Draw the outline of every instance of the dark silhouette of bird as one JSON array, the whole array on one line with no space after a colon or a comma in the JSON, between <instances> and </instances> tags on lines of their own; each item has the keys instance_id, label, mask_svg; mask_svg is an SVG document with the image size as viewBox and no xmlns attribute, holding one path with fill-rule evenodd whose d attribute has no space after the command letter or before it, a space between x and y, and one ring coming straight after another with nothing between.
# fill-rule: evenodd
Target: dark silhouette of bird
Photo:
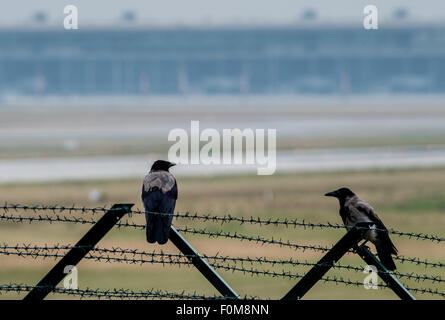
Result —
<instances>
[{"instance_id":1,"label":"dark silhouette of bird","mask_svg":"<svg viewBox=\"0 0 445 320\"><path fill-rule=\"evenodd\" d=\"M392 258L392 255L397 255L397 250L390 238L387 229L374 210L368 203L360 199L349 188L340 188L340 189L325 194L325 196L335 197L339 200L340 206L340 215L346 227L351 227L360 222L371 222L375 224L375 229L366 232L364 236L365 240L372 242L376 246L377 254L381 262L387 269L392 271L396 269L396 267Z\"/></svg>"},{"instance_id":2,"label":"dark silhouette of bird","mask_svg":"<svg viewBox=\"0 0 445 320\"><path fill-rule=\"evenodd\" d=\"M149 173L145 177L142 189L142 201L145 208L146 224L146 238L149 243L155 243L164 244L168 241L170 229L172 222L176 201L178 197L178 190L175 177L169 172L169 168L176 164L162 160L158 160L153 163Z\"/></svg>"}]
</instances>

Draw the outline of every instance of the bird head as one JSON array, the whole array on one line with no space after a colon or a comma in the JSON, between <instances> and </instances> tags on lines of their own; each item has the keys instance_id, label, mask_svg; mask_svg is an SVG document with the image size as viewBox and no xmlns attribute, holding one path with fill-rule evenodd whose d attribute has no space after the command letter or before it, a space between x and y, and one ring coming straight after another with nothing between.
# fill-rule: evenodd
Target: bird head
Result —
<instances>
[{"instance_id":1,"label":"bird head","mask_svg":"<svg viewBox=\"0 0 445 320\"><path fill-rule=\"evenodd\" d=\"M326 193L325 196L332 197L339 199L339 201L343 201L356 195L348 188L343 187L343 188L338 189L338 190Z\"/></svg>"},{"instance_id":2,"label":"bird head","mask_svg":"<svg viewBox=\"0 0 445 320\"><path fill-rule=\"evenodd\" d=\"M169 168L176 165L177 164L168 161L162 160L158 160L154 162L151 168L151 171L169 171Z\"/></svg>"}]
</instances>

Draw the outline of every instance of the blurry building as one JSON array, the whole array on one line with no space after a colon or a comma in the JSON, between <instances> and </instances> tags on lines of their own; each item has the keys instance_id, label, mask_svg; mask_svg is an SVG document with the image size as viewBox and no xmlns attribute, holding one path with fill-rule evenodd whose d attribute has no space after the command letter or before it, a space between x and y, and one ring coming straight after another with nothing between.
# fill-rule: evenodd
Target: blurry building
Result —
<instances>
[{"instance_id":1,"label":"blurry building","mask_svg":"<svg viewBox=\"0 0 445 320\"><path fill-rule=\"evenodd\" d=\"M129 28L120 30L89 30L59 31L38 29L34 31L14 30L0 30L0 94L31 95L153 95L186 94L348 94L396 92L445 93L445 26L387 27L372 31L360 28L336 27L308 27L299 28L211 29L165 29L137 30ZM135 18L131 13L128 19Z\"/></svg>"}]
</instances>

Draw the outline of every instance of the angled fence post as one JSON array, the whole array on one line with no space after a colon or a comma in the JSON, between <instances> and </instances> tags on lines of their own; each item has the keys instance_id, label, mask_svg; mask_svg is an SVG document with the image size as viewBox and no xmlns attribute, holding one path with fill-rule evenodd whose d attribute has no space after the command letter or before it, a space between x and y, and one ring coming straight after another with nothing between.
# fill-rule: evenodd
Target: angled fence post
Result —
<instances>
[{"instance_id":1,"label":"angled fence post","mask_svg":"<svg viewBox=\"0 0 445 320\"><path fill-rule=\"evenodd\" d=\"M379 275L386 284L403 300L416 300L414 296L400 283L396 277L389 272L383 264L377 259L375 255L373 255L365 245L361 245L355 249L361 258L369 265L374 265L377 269Z\"/></svg>"},{"instance_id":2,"label":"angled fence post","mask_svg":"<svg viewBox=\"0 0 445 320\"><path fill-rule=\"evenodd\" d=\"M57 285L66 275L64 272L65 267L70 265L74 266L78 264L85 256L113 227L123 216L131 211L133 204L114 204L78 242L49 272L25 297L24 300L43 300Z\"/></svg>"},{"instance_id":3,"label":"angled fence post","mask_svg":"<svg viewBox=\"0 0 445 320\"><path fill-rule=\"evenodd\" d=\"M173 226L171 226L169 238L172 242L193 264L216 289L226 298L239 299L239 296L226 282L199 254L182 236Z\"/></svg>"},{"instance_id":4,"label":"angled fence post","mask_svg":"<svg viewBox=\"0 0 445 320\"><path fill-rule=\"evenodd\" d=\"M345 253L356 245L362 239L364 234L373 223L357 223L354 227L347 232L326 254L310 271L303 276L300 280L281 300L299 300L322 278L325 273L329 271L334 265Z\"/></svg>"}]
</instances>

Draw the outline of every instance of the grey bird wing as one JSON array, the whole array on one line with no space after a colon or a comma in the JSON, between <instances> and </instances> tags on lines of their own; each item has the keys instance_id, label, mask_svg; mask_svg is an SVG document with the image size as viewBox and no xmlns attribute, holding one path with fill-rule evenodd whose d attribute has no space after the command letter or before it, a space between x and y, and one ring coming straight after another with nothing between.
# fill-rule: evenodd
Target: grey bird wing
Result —
<instances>
[{"instance_id":1,"label":"grey bird wing","mask_svg":"<svg viewBox=\"0 0 445 320\"><path fill-rule=\"evenodd\" d=\"M355 199L349 202L347 206L349 215L345 218L351 222L347 225L353 225L359 222L371 222L375 223L376 227L379 229L386 230L386 228L381 220L375 212L371 205L364 201L359 199Z\"/></svg>"},{"instance_id":2,"label":"grey bird wing","mask_svg":"<svg viewBox=\"0 0 445 320\"><path fill-rule=\"evenodd\" d=\"M375 224L377 230L373 230L368 232L364 237L368 239L376 245L377 250L381 252L380 256L386 256L386 260L390 260L387 264L395 265L390 257L391 254L397 254L397 250L396 248L390 239L388 234L387 229L372 207L366 202L357 198L356 200L351 202L348 206L351 223L354 224L358 222L371 222ZM384 230L383 232L380 230Z\"/></svg>"},{"instance_id":3,"label":"grey bird wing","mask_svg":"<svg viewBox=\"0 0 445 320\"><path fill-rule=\"evenodd\" d=\"M176 181L172 174L168 172L151 172L145 177L143 186L142 187L142 200L146 213L146 233L147 241L150 243L158 242L160 244L165 244L168 240L170 229L172 223L173 215L164 215L167 214L173 214L178 193ZM155 214L157 213L161 213L163 215Z\"/></svg>"}]
</instances>

